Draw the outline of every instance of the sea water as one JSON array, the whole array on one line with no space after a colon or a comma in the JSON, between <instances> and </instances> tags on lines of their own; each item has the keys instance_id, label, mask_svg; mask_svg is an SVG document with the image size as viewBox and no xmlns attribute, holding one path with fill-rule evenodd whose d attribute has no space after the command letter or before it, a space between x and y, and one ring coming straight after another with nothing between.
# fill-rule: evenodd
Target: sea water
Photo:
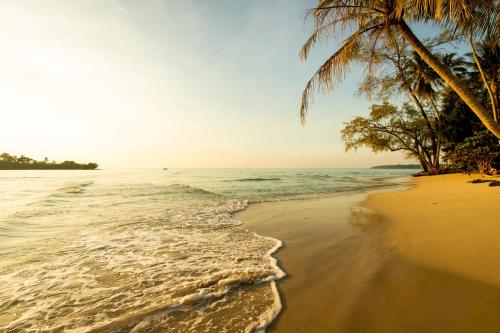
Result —
<instances>
[{"instance_id":1,"label":"sea water","mask_svg":"<svg viewBox=\"0 0 500 333\"><path fill-rule=\"evenodd\" d=\"M336 195L343 192L371 189L394 185L413 170L332 169L272 169L164 170L144 170L0 171L0 332L262 332L281 310L281 301L274 282L285 275L271 255L281 246L281 241L255 234L233 218L233 214L256 202L300 199Z\"/></svg>"}]
</instances>

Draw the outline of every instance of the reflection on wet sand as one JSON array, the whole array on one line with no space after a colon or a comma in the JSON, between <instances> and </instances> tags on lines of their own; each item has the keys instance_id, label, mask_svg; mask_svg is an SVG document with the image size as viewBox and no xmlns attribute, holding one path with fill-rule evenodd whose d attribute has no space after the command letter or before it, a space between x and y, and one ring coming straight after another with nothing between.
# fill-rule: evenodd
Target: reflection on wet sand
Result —
<instances>
[{"instance_id":1,"label":"reflection on wet sand","mask_svg":"<svg viewBox=\"0 0 500 333\"><path fill-rule=\"evenodd\" d=\"M415 263L398 255L396 248L384 244L384 235L390 224L372 211L357 206L365 197L364 193L349 196L294 202L268 203L252 206L238 216L248 227L264 235L275 237L284 241L287 246L276 255L289 276L279 283L285 309L271 327L270 332L454 332L500 332L500 321L497 311L500 307L500 289L495 286L464 278L460 276L435 270Z\"/></svg>"}]
</instances>

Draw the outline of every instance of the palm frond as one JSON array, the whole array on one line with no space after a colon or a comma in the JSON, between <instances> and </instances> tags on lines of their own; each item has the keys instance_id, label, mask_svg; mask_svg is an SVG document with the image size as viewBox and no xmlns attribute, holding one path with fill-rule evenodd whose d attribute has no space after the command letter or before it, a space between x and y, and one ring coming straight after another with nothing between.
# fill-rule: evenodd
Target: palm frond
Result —
<instances>
[{"instance_id":1,"label":"palm frond","mask_svg":"<svg viewBox=\"0 0 500 333\"><path fill-rule=\"evenodd\" d=\"M500 9L496 6L492 0L415 0L413 1L408 1L407 14L411 20L422 21L434 21L441 25L443 28L448 29L454 33L461 32L466 33L473 32L475 35L482 36L500 27Z\"/></svg>"},{"instance_id":2,"label":"palm frond","mask_svg":"<svg viewBox=\"0 0 500 333\"><path fill-rule=\"evenodd\" d=\"M333 20L321 26L317 26L314 31L304 44L301 49L299 53L299 58L304 61L306 60L312 47L314 47L318 42L327 40L330 37L335 36L338 30L344 31L348 30L356 25L355 19L363 24L361 25L365 25L367 21L373 17L373 13L355 13Z\"/></svg>"},{"instance_id":3,"label":"palm frond","mask_svg":"<svg viewBox=\"0 0 500 333\"><path fill-rule=\"evenodd\" d=\"M304 124L306 119L308 106L311 100L313 92L321 90L325 91L331 89L335 83L340 83L344 78L352 62L357 58L357 54L360 48L360 34L355 34L348 38L338 50L324 62L307 83L302 95L300 111L301 122Z\"/></svg>"}]
</instances>

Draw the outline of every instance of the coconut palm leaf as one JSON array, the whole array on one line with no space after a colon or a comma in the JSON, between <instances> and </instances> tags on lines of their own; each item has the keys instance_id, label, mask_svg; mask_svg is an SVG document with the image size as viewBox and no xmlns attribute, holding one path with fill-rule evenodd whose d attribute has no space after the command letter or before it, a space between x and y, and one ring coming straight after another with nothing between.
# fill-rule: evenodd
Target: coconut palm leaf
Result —
<instances>
[{"instance_id":1,"label":"coconut palm leaf","mask_svg":"<svg viewBox=\"0 0 500 333\"><path fill-rule=\"evenodd\" d=\"M314 91L325 92L334 88L335 84L342 82L349 69L350 65L359 57L359 51L362 45L367 43L370 37L365 36L382 27L382 23L375 20L367 26L357 32L346 39L338 50L324 62L307 83L302 95L301 104L300 115L302 123L306 121L307 110ZM304 56L307 57L307 51L304 51Z\"/></svg>"},{"instance_id":2,"label":"coconut palm leaf","mask_svg":"<svg viewBox=\"0 0 500 333\"><path fill-rule=\"evenodd\" d=\"M305 44L300 53L301 59L306 59L311 48L320 41L339 31L354 31L341 46L320 68L308 82L302 96L300 115L303 123L314 91L325 91L343 80L347 71L352 63L360 60L359 49L371 50L365 57L369 76L373 69L380 61L376 56L376 48L391 44L378 42L392 38L391 33L395 28L427 65L435 71L442 81L449 85L480 119L490 131L500 138L500 125L496 123L491 114L451 70L443 65L440 60L416 36L406 22L435 22L453 33L472 34L477 37L500 30L500 7L495 0L338 0L319 0L316 7L311 9L306 17L314 20L315 31ZM428 78L422 76L422 87Z\"/></svg>"}]
</instances>

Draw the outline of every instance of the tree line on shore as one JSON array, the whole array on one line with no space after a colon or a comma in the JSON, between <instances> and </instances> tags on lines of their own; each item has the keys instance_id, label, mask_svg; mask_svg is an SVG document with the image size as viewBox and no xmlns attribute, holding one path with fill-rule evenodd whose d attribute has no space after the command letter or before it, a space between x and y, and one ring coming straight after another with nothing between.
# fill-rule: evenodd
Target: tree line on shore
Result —
<instances>
[{"instance_id":1,"label":"tree line on shore","mask_svg":"<svg viewBox=\"0 0 500 333\"><path fill-rule=\"evenodd\" d=\"M300 55L302 59L306 60L312 47L321 41L343 34L347 37L336 52L332 54L307 83L303 94L300 115L304 123L313 93L331 90L344 79L352 64L363 65L365 74L357 93L377 102L371 106L369 115L356 117L345 124L341 134L346 150L367 147L374 151L402 151L419 162L422 170L433 175L450 169L478 170L482 173L495 173L500 163L500 2L492 0L467 1L463 0L417 0L413 1L397 0L319 0L317 6L310 10L306 17L314 23L314 31L302 48ZM411 24L431 25L436 32L434 36L421 40L412 32ZM455 53L457 49L468 49L461 54Z\"/></svg>"},{"instance_id":2,"label":"tree line on shore","mask_svg":"<svg viewBox=\"0 0 500 333\"><path fill-rule=\"evenodd\" d=\"M50 161L47 157L42 161L38 161L22 155L19 157L11 155L7 153L2 153L0 156L0 170L14 170L43 169L58 170L56 169L64 170L83 169L87 170L92 169L96 169L99 165L95 163L80 164L73 161L66 161L59 163L54 161Z\"/></svg>"}]
</instances>

